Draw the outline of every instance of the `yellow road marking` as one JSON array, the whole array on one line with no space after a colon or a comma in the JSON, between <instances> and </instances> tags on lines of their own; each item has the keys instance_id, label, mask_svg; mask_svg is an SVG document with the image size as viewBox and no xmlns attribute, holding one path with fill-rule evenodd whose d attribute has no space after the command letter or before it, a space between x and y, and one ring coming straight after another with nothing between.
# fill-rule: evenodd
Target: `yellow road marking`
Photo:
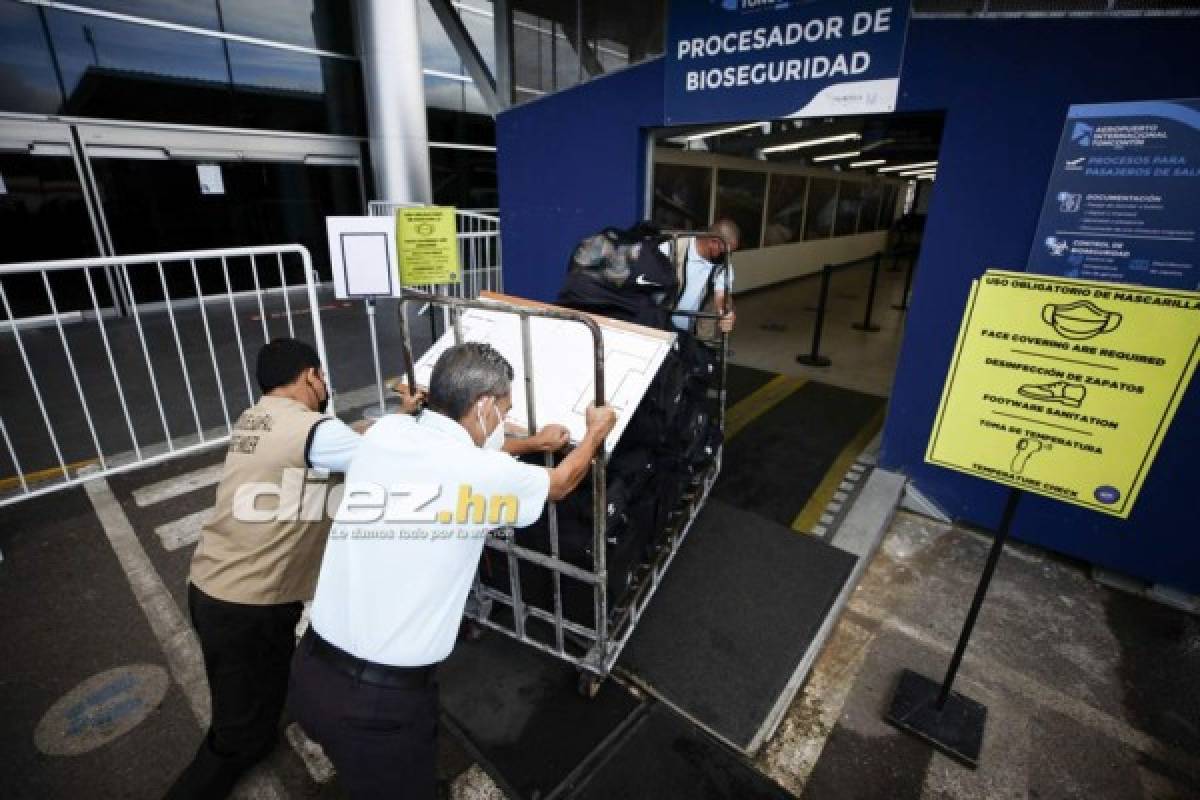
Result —
<instances>
[{"instance_id":1,"label":"yellow road marking","mask_svg":"<svg viewBox=\"0 0 1200 800\"><path fill-rule=\"evenodd\" d=\"M869 420L866 424L841 451L803 508L794 520L791 526L797 532L810 533L842 481L846 473L862 451L881 428L884 420L886 407L881 407Z\"/></svg>"},{"instance_id":2,"label":"yellow road marking","mask_svg":"<svg viewBox=\"0 0 1200 800\"><path fill-rule=\"evenodd\" d=\"M739 433L752 422L806 384L808 379L778 375L727 410L724 436L727 441Z\"/></svg>"},{"instance_id":3,"label":"yellow road marking","mask_svg":"<svg viewBox=\"0 0 1200 800\"><path fill-rule=\"evenodd\" d=\"M20 487L22 476L27 485L46 481L63 475L61 467L54 467L26 473L21 476L13 476L0 478L0 491L6 491ZM68 473L97 462L98 458L91 458L65 464Z\"/></svg>"}]
</instances>

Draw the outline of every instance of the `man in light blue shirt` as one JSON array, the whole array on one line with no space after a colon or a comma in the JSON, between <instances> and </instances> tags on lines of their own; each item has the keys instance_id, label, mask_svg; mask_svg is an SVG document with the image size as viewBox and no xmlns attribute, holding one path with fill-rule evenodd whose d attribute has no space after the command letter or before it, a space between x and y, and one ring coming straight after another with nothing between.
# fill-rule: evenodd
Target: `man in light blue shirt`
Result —
<instances>
[{"instance_id":1,"label":"man in light blue shirt","mask_svg":"<svg viewBox=\"0 0 1200 800\"><path fill-rule=\"evenodd\" d=\"M715 221L710 227L707 235L680 238L674 242L665 242L660 247L660 251L672 258L681 287L675 310L688 312L713 311L723 314L717 326L722 333L732 333L735 321L731 300L727 295L725 276L718 276L718 285L710 286L710 282L719 262L726 257L726 245L731 252L739 247L740 231L732 220L723 218ZM693 318L683 314L675 314L671 316L672 326L682 331L693 331ZM734 278L733 268L731 263L728 268L728 286L731 290ZM673 252L672 244L679 251Z\"/></svg>"}]
</instances>

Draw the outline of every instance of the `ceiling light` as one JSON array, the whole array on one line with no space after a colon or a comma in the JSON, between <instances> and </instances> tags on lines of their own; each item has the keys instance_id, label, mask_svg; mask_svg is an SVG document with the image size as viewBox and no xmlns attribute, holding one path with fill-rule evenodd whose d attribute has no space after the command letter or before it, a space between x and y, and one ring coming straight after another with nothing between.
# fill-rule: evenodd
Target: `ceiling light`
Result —
<instances>
[{"instance_id":1,"label":"ceiling light","mask_svg":"<svg viewBox=\"0 0 1200 800\"><path fill-rule=\"evenodd\" d=\"M862 135L856 132L839 134L808 140L793 142L762 148L762 152L766 154L794 150L830 143L861 140Z\"/></svg>"},{"instance_id":2,"label":"ceiling light","mask_svg":"<svg viewBox=\"0 0 1200 800\"><path fill-rule=\"evenodd\" d=\"M908 170L898 173L899 176L905 177L909 177L936 172L936 167L932 168L923 168Z\"/></svg>"},{"instance_id":3,"label":"ceiling light","mask_svg":"<svg viewBox=\"0 0 1200 800\"><path fill-rule=\"evenodd\" d=\"M881 159L877 159L873 160L851 162L848 166L851 168L857 168L875 166L885 164L887 160Z\"/></svg>"},{"instance_id":4,"label":"ceiling light","mask_svg":"<svg viewBox=\"0 0 1200 800\"><path fill-rule=\"evenodd\" d=\"M936 173L930 173L926 174L923 174L916 177L917 180L928 180L932 181L936 179Z\"/></svg>"},{"instance_id":5,"label":"ceiling light","mask_svg":"<svg viewBox=\"0 0 1200 800\"><path fill-rule=\"evenodd\" d=\"M919 168L937 167L938 161L930 161L924 162L901 165L897 165L881 168L878 171L882 173L889 172L893 172L910 171Z\"/></svg>"},{"instance_id":6,"label":"ceiling light","mask_svg":"<svg viewBox=\"0 0 1200 800\"><path fill-rule=\"evenodd\" d=\"M845 158L853 158L861 155L861 151L855 150L839 153L829 154L811 157L811 161L816 162L820 162L844 159Z\"/></svg>"},{"instance_id":7,"label":"ceiling light","mask_svg":"<svg viewBox=\"0 0 1200 800\"><path fill-rule=\"evenodd\" d=\"M701 140L707 138L748 130L752 128L757 128L770 123L754 122L690 135L682 137L687 141Z\"/></svg>"}]
</instances>

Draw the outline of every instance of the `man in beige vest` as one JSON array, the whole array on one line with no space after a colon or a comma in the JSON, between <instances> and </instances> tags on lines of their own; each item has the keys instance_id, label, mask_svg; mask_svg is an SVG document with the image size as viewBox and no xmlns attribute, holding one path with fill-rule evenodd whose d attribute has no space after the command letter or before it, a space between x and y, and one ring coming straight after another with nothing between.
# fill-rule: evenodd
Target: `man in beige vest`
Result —
<instances>
[{"instance_id":1,"label":"man in beige vest","mask_svg":"<svg viewBox=\"0 0 1200 800\"><path fill-rule=\"evenodd\" d=\"M271 751L276 743L302 602L311 598L331 522L326 507L331 484L313 471L344 472L362 437L337 418L324 414L329 397L316 351L297 339L277 339L263 346L257 357L257 378L264 395L238 418L233 429L213 512L203 527L189 575L189 610L202 647L212 700L212 724L193 761L172 787L167 797L224 798L242 774ZM403 393L407 412L415 409L419 399Z\"/></svg>"},{"instance_id":2,"label":"man in beige vest","mask_svg":"<svg viewBox=\"0 0 1200 800\"><path fill-rule=\"evenodd\" d=\"M716 338L717 331L728 334L732 332L736 320L731 293L734 277L732 264L727 264L726 269L718 272L718 264L729 260L729 254L740 246L740 228L729 218L719 218L711 225L707 233L663 243L660 250L672 258L679 286L674 312L701 312L721 315L719 319L696 319L683 313L674 313L671 318L672 325L678 330L694 333L699 339L710 340Z\"/></svg>"},{"instance_id":3,"label":"man in beige vest","mask_svg":"<svg viewBox=\"0 0 1200 800\"><path fill-rule=\"evenodd\" d=\"M345 472L363 437L337 418L325 414L329 396L318 355L310 345L295 339L275 339L259 350L256 368L262 396L234 425L213 512L203 527L189 574L189 610L202 647L212 701L212 723L193 761L172 787L168 798L225 798L240 776L274 749L286 694L296 629L305 601L312 598L334 511L340 498L340 474ZM560 449L568 439L566 427L548 424L532 437L507 439L503 449L514 454ZM413 413L424 398L397 385L404 413Z\"/></svg>"}]
</instances>

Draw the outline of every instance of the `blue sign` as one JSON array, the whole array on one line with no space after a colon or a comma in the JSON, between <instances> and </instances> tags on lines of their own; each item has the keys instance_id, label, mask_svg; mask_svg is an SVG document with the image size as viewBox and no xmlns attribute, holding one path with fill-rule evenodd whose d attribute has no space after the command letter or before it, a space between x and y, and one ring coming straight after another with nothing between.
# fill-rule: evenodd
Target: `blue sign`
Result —
<instances>
[{"instance_id":1,"label":"blue sign","mask_svg":"<svg viewBox=\"0 0 1200 800\"><path fill-rule=\"evenodd\" d=\"M1070 277L1105 280L1184 290L1200 289L1200 247L1196 238L1200 220L1200 100L1172 100L1070 106L1028 262L1028 271Z\"/></svg>"},{"instance_id":2,"label":"blue sign","mask_svg":"<svg viewBox=\"0 0 1200 800\"><path fill-rule=\"evenodd\" d=\"M682 124L892 112L895 107L909 12L909 0L670 0L665 68L665 111L668 124Z\"/></svg>"}]
</instances>

